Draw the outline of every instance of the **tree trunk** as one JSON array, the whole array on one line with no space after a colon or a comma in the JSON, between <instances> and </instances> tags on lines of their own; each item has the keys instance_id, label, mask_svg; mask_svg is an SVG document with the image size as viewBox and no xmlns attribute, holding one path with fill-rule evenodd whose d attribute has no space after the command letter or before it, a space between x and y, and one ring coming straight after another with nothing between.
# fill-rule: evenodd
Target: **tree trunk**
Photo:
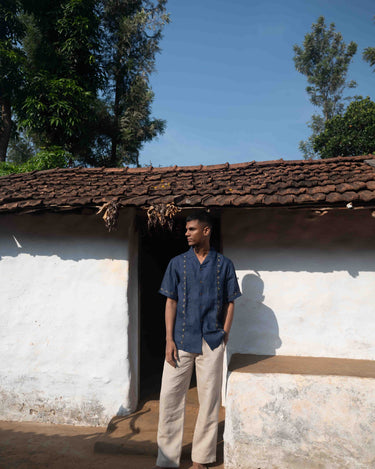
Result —
<instances>
[{"instance_id":1,"label":"tree trunk","mask_svg":"<svg viewBox=\"0 0 375 469\"><path fill-rule=\"evenodd\" d=\"M11 132L12 121L11 120L11 107L10 102L6 99L0 98L0 110L1 114L0 127L0 161L5 161L6 159L7 150L10 138Z\"/></svg>"},{"instance_id":2,"label":"tree trunk","mask_svg":"<svg viewBox=\"0 0 375 469\"><path fill-rule=\"evenodd\" d=\"M118 140L119 118L120 113L119 109L119 105L120 91L119 93L120 86L119 81L120 83L120 78L116 77L115 95L114 106L114 114L113 118L114 126L114 134L112 135L111 144L110 167L117 167L117 152Z\"/></svg>"}]
</instances>

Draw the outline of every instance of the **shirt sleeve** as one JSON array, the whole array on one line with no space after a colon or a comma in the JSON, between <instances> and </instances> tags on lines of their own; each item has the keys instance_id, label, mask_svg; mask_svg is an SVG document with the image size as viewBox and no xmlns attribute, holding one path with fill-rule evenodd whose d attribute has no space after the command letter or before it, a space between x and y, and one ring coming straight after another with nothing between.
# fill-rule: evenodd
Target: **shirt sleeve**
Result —
<instances>
[{"instance_id":1,"label":"shirt sleeve","mask_svg":"<svg viewBox=\"0 0 375 469\"><path fill-rule=\"evenodd\" d=\"M238 283L233 263L229 260L226 277L225 291L224 302L226 303L234 301L237 298L241 296L241 294Z\"/></svg>"},{"instance_id":2,"label":"shirt sleeve","mask_svg":"<svg viewBox=\"0 0 375 469\"><path fill-rule=\"evenodd\" d=\"M158 292L169 298L176 300L178 299L177 284L178 286L178 278L175 259L171 259L169 263L163 278L161 286Z\"/></svg>"}]
</instances>

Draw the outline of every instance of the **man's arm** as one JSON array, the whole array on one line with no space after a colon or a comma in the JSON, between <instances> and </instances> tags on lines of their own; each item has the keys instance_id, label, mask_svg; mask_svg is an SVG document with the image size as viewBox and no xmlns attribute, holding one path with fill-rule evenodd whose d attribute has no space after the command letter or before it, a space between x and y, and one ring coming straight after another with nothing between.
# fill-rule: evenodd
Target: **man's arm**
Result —
<instances>
[{"instance_id":1,"label":"man's arm","mask_svg":"<svg viewBox=\"0 0 375 469\"><path fill-rule=\"evenodd\" d=\"M225 345L227 344L229 337L229 333L232 325L234 314L234 303L233 301L226 304L225 309L224 325L223 328L225 333L224 340Z\"/></svg>"},{"instance_id":2,"label":"man's arm","mask_svg":"<svg viewBox=\"0 0 375 469\"><path fill-rule=\"evenodd\" d=\"M177 301L167 297L165 311L166 338L166 349L165 356L167 363L174 367L178 366L177 365L178 353L176 345L174 341L173 334L176 315Z\"/></svg>"}]
</instances>

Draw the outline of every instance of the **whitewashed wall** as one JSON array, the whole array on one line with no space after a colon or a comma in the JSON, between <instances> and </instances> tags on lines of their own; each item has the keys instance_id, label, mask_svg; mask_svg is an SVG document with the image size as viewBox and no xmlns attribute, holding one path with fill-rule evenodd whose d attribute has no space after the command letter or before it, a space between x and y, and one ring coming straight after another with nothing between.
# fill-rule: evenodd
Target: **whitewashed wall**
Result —
<instances>
[{"instance_id":1,"label":"whitewashed wall","mask_svg":"<svg viewBox=\"0 0 375 469\"><path fill-rule=\"evenodd\" d=\"M375 218L371 217L371 210L359 211L341 210L321 216L307 211L268 209L264 210L226 210L222 220L222 233L224 252L235 264L243 296L236 301L235 317L228 348L229 352L367 359L375 359L375 243Z\"/></svg>"},{"instance_id":2,"label":"whitewashed wall","mask_svg":"<svg viewBox=\"0 0 375 469\"><path fill-rule=\"evenodd\" d=\"M129 343L128 337L138 337L137 315L128 308L136 308L137 282L132 282L132 291L128 290L129 275L138 276L128 258L136 248L130 240L132 213L121 213L119 232L108 233L101 218L92 213L82 214L0 215L0 419L29 420L87 425L105 425L113 415L127 413L135 407L137 400L137 344Z\"/></svg>"},{"instance_id":3,"label":"whitewashed wall","mask_svg":"<svg viewBox=\"0 0 375 469\"><path fill-rule=\"evenodd\" d=\"M226 421L224 439L225 469L361 469L375 468L375 436L374 431L375 409L375 386L373 378L362 378L343 376L314 376L304 375L241 373L235 372L230 375L228 402L226 409Z\"/></svg>"},{"instance_id":4,"label":"whitewashed wall","mask_svg":"<svg viewBox=\"0 0 375 469\"><path fill-rule=\"evenodd\" d=\"M222 222L224 254L233 259L244 295L236 301L235 316L228 346L228 354L237 353L347 358L375 360L375 221L370 210L362 211L339 210L320 216L313 212L294 210L269 209L265 210L232 210L225 213ZM373 432L375 380L371 377L321 376L282 374L275 368L273 373L242 373L236 370L229 374L226 391L226 422L224 438L224 464L229 469L283 468L334 469L348 468L363 469L375 466L375 452ZM323 370L325 358L321 358Z\"/></svg>"}]
</instances>

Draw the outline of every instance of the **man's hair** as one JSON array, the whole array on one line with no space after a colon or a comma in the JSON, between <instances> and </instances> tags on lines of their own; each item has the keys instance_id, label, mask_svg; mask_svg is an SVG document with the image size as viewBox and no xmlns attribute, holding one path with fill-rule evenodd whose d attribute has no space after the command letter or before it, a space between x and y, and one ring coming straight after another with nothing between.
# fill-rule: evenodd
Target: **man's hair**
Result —
<instances>
[{"instance_id":1,"label":"man's hair","mask_svg":"<svg viewBox=\"0 0 375 469\"><path fill-rule=\"evenodd\" d=\"M213 225L213 224L211 216L206 212L204 211L196 211L191 214L186 218L186 222L197 220L202 224L208 226L211 230Z\"/></svg>"}]
</instances>

